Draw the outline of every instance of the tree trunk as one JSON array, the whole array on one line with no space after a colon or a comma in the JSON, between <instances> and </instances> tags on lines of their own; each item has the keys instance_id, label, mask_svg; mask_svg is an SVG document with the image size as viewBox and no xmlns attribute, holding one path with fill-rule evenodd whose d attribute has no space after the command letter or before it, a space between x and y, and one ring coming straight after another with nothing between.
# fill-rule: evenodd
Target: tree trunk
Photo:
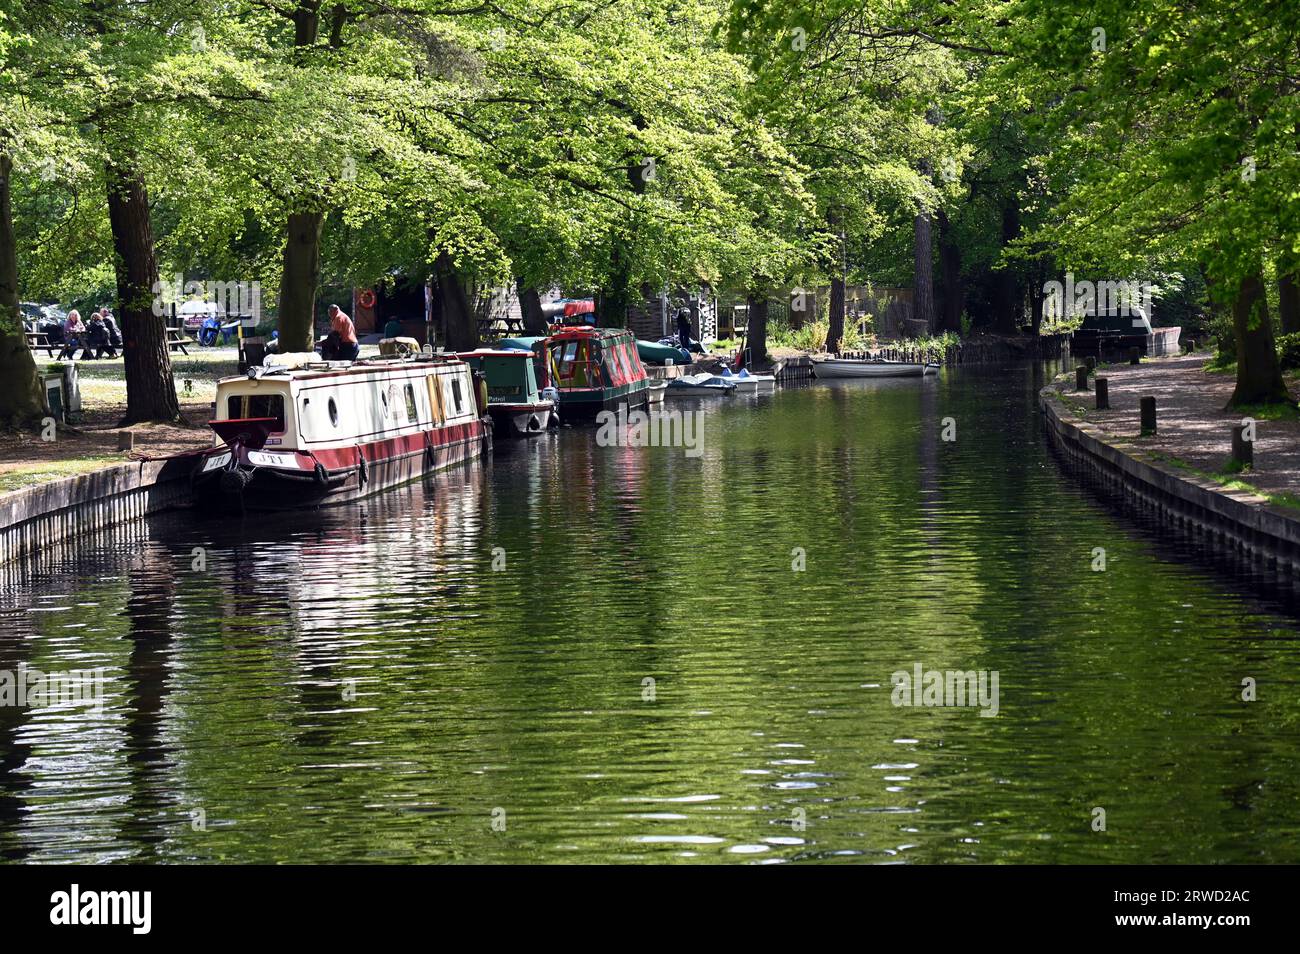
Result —
<instances>
[{"instance_id":1,"label":"tree trunk","mask_svg":"<svg viewBox=\"0 0 1300 954\"><path fill-rule=\"evenodd\" d=\"M1018 333L1021 314L1022 300L1019 275L1011 264L1007 264L994 273L994 329L1001 334L1013 335ZM1001 244L1003 249L1020 234L1019 208L1013 201L1003 208L1001 232Z\"/></svg>"},{"instance_id":2,"label":"tree trunk","mask_svg":"<svg viewBox=\"0 0 1300 954\"><path fill-rule=\"evenodd\" d=\"M1041 334L1041 330L1044 313L1045 301L1045 295L1044 288L1046 271L1041 262L1035 270L1035 284L1031 291L1031 319L1032 335L1036 340Z\"/></svg>"},{"instance_id":3,"label":"tree trunk","mask_svg":"<svg viewBox=\"0 0 1300 954\"><path fill-rule=\"evenodd\" d=\"M930 213L923 209L914 217L914 274L913 319L925 320L927 333L933 333L936 328L934 298L932 233Z\"/></svg>"},{"instance_id":4,"label":"tree trunk","mask_svg":"<svg viewBox=\"0 0 1300 954\"><path fill-rule=\"evenodd\" d=\"M961 277L961 252L953 234L950 222L945 212L941 209L937 213L939 228L939 252L942 289L939 312L939 330L960 334L962 313L964 309L964 290Z\"/></svg>"},{"instance_id":5,"label":"tree trunk","mask_svg":"<svg viewBox=\"0 0 1300 954\"><path fill-rule=\"evenodd\" d=\"M1241 280L1233 306L1233 324L1237 353L1237 375L1236 386L1228 406L1232 408L1256 404L1285 403L1291 400L1284 383L1277 358L1263 279L1257 272Z\"/></svg>"},{"instance_id":6,"label":"tree trunk","mask_svg":"<svg viewBox=\"0 0 1300 954\"><path fill-rule=\"evenodd\" d=\"M19 302L16 241L13 229L10 192L11 156L6 152L0 152L0 427L35 425L43 415L44 399L32 351L28 348L22 325Z\"/></svg>"},{"instance_id":7,"label":"tree trunk","mask_svg":"<svg viewBox=\"0 0 1300 954\"><path fill-rule=\"evenodd\" d=\"M747 299L747 307L748 320L745 344L750 353L749 366L758 367L765 365L767 355L766 351L769 299L765 294L751 292Z\"/></svg>"},{"instance_id":8,"label":"tree trunk","mask_svg":"<svg viewBox=\"0 0 1300 954\"><path fill-rule=\"evenodd\" d=\"M286 241L283 257L277 326L280 352L307 352L315 349L315 303L320 270L320 245L326 211L314 211L301 206L292 210L288 216ZM309 68L305 60L309 48L317 44L320 28L320 0L299 0L295 7L285 13L294 24L294 58L300 67ZM342 30L342 23L336 18L337 29Z\"/></svg>"},{"instance_id":9,"label":"tree trunk","mask_svg":"<svg viewBox=\"0 0 1300 954\"><path fill-rule=\"evenodd\" d=\"M838 354L841 340L843 336L844 328L846 299L845 290L845 281L842 275L836 275L832 280L830 294L830 302L829 325L825 348L828 353Z\"/></svg>"},{"instance_id":10,"label":"tree trunk","mask_svg":"<svg viewBox=\"0 0 1300 954\"><path fill-rule=\"evenodd\" d=\"M449 349L455 351L472 350L480 346L477 324L460 277L447 253L442 251L434 263L434 269L446 332L446 344Z\"/></svg>"},{"instance_id":11,"label":"tree trunk","mask_svg":"<svg viewBox=\"0 0 1300 954\"><path fill-rule=\"evenodd\" d=\"M1279 317L1281 333L1287 334L1300 332L1300 277L1295 270L1280 272L1278 280L1279 302Z\"/></svg>"},{"instance_id":12,"label":"tree trunk","mask_svg":"<svg viewBox=\"0 0 1300 954\"><path fill-rule=\"evenodd\" d=\"M172 370L166 332L166 316L155 312L158 290L158 272L147 191L143 178L130 159L110 157L105 166L109 220L114 243L116 283L127 393L127 411L122 424L152 421L173 422L181 420Z\"/></svg>"},{"instance_id":13,"label":"tree trunk","mask_svg":"<svg viewBox=\"0 0 1300 954\"><path fill-rule=\"evenodd\" d=\"M540 336L545 335L547 329L545 317L543 313L540 298L540 294L536 288L527 287L521 279L516 282L517 292L521 307L525 334L532 336Z\"/></svg>"},{"instance_id":14,"label":"tree trunk","mask_svg":"<svg viewBox=\"0 0 1300 954\"><path fill-rule=\"evenodd\" d=\"M320 269L320 242L325 216L323 212L295 211L288 218L279 301L278 322L280 349L283 353L312 351L315 346L315 302Z\"/></svg>"}]
</instances>

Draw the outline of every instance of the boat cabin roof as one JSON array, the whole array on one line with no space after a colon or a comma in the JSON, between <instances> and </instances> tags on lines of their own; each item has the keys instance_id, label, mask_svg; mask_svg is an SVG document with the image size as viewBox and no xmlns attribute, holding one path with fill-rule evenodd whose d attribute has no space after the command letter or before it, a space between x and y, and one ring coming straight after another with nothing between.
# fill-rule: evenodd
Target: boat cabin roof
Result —
<instances>
[{"instance_id":1,"label":"boat cabin roof","mask_svg":"<svg viewBox=\"0 0 1300 954\"><path fill-rule=\"evenodd\" d=\"M556 342L586 339L614 340L623 337L634 341L631 330L623 328L604 328L588 326L555 326L548 342Z\"/></svg>"},{"instance_id":2,"label":"boat cabin roof","mask_svg":"<svg viewBox=\"0 0 1300 954\"><path fill-rule=\"evenodd\" d=\"M331 377L361 376L386 371L396 372L426 369L443 365L459 366L465 364L458 355L452 354L408 356L398 358L383 358L363 359L351 362L341 361L323 361L307 362L297 366L255 366L249 369L250 373L220 379L217 385L234 384L242 381L295 382Z\"/></svg>"},{"instance_id":3,"label":"boat cabin roof","mask_svg":"<svg viewBox=\"0 0 1300 954\"><path fill-rule=\"evenodd\" d=\"M459 359L467 361L472 358L491 357L516 358L525 358L530 360L534 359L534 352L516 349L494 349L484 348L469 352L458 352Z\"/></svg>"}]
</instances>

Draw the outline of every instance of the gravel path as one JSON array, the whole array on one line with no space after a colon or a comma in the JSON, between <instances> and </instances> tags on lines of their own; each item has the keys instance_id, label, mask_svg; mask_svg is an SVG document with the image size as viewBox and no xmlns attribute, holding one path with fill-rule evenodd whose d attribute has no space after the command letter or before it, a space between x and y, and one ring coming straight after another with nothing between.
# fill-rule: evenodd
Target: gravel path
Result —
<instances>
[{"instance_id":1,"label":"gravel path","mask_svg":"<svg viewBox=\"0 0 1300 954\"><path fill-rule=\"evenodd\" d=\"M1142 451L1172 457L1206 473L1219 474L1230 459L1231 427L1242 422L1242 414L1224 411L1236 383L1232 374L1210 373L1202 370L1211 356L1205 353L1145 361L1137 366L1122 364L1098 368L1097 375L1108 379L1110 411L1096 411L1091 381L1089 394L1074 391L1073 379L1057 386L1071 407L1086 406L1086 420L1104 431L1109 437L1125 439ZM1254 469L1240 478L1264 492L1300 494L1300 421L1275 421L1257 420ZM1144 396L1156 397L1158 434L1140 438L1139 399ZM1297 391L1294 380L1289 380L1294 395Z\"/></svg>"}]
</instances>

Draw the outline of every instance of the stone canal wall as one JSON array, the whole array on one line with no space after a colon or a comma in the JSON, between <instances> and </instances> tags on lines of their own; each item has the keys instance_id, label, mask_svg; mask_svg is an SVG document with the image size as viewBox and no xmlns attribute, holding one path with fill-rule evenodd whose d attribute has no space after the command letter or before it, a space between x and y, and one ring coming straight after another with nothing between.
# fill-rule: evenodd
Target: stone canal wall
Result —
<instances>
[{"instance_id":1,"label":"stone canal wall","mask_svg":"<svg viewBox=\"0 0 1300 954\"><path fill-rule=\"evenodd\" d=\"M1083 421L1074 421L1055 387L1049 386L1038 394L1048 440L1064 458L1094 478L1116 501L1147 510L1162 522L1203 541L1215 556L1245 556L1291 574L1300 573L1300 519L1257 495L1228 489L1210 479L1176 471L1138 458L1136 449Z\"/></svg>"},{"instance_id":2,"label":"stone canal wall","mask_svg":"<svg viewBox=\"0 0 1300 954\"><path fill-rule=\"evenodd\" d=\"M36 554L51 545L168 509L189 505L189 477L194 465L193 458L179 460L124 464L0 495L0 565Z\"/></svg>"}]
</instances>

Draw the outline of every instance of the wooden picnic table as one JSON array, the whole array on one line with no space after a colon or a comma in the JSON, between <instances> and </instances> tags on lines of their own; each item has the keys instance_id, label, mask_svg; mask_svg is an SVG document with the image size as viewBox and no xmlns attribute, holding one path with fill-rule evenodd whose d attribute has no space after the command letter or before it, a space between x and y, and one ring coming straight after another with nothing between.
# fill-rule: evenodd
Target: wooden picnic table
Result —
<instances>
[{"instance_id":1,"label":"wooden picnic table","mask_svg":"<svg viewBox=\"0 0 1300 954\"><path fill-rule=\"evenodd\" d=\"M174 351L179 349L182 353L188 356L187 346L194 343L194 340L186 335L183 327L166 327L168 349Z\"/></svg>"},{"instance_id":2,"label":"wooden picnic table","mask_svg":"<svg viewBox=\"0 0 1300 954\"><path fill-rule=\"evenodd\" d=\"M49 357L53 357L56 346L61 349L61 345L52 344L49 340L48 334L40 332L25 332L25 336L29 347L33 352L37 350L44 349Z\"/></svg>"},{"instance_id":3,"label":"wooden picnic table","mask_svg":"<svg viewBox=\"0 0 1300 954\"><path fill-rule=\"evenodd\" d=\"M478 329L481 336L493 331L496 324L504 324L507 337L517 334L522 334L525 329L522 317L518 318L508 317L497 317L499 318L478 319Z\"/></svg>"}]
</instances>

